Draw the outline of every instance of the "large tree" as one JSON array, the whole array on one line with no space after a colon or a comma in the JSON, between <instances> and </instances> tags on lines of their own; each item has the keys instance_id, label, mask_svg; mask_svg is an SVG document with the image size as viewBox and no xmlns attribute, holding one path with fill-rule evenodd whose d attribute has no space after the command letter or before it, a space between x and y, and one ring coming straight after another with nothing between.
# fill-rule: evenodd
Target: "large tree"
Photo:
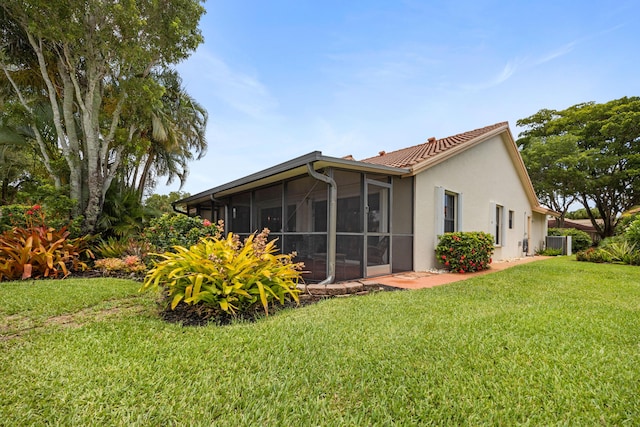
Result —
<instances>
[{"instance_id":1,"label":"large tree","mask_svg":"<svg viewBox=\"0 0 640 427\"><path fill-rule=\"evenodd\" d=\"M560 168L576 179L556 182L556 192L576 195L577 199L583 206L601 237L612 236L621 213L640 202L640 97L626 97L600 104L593 102L578 104L561 111L544 109L529 117L518 121L517 125L526 128L518 141L525 159L529 159L528 167L534 178L537 174L544 175L545 168L554 170L554 175ZM566 158L557 143L575 142L578 151ZM533 160L541 151L549 155L542 161ZM591 207L596 209L603 221L598 223L592 212ZM534 184L544 188L547 183L534 180ZM547 146L541 150L540 145ZM554 150L558 155L553 157Z\"/></svg>"},{"instance_id":2,"label":"large tree","mask_svg":"<svg viewBox=\"0 0 640 427\"><path fill-rule=\"evenodd\" d=\"M188 171L187 163L195 158L199 159L205 154L207 146L205 135L207 116L206 110L182 88L180 76L174 70L164 70L160 73L151 75L165 91L157 104L152 106L139 106L136 112L130 114L135 120L139 129L137 141L133 151L127 153L125 177L126 185L136 190L140 202L148 190L153 189L158 178L162 176L167 177L167 185L172 183L176 177L180 180L181 186L185 182Z\"/></svg>"},{"instance_id":3,"label":"large tree","mask_svg":"<svg viewBox=\"0 0 640 427\"><path fill-rule=\"evenodd\" d=\"M197 25L204 11L201 0L128 0L115 2L102 0L4 0L0 5L0 19L3 23L0 63L4 86L10 85L28 117L34 115L34 106L44 98L51 108L56 148L67 165L70 197L78 201L79 214L84 215L84 231L93 231L103 205L106 192L119 170L123 153L132 144L138 127L123 128L122 114L129 104L156 105L164 92L159 84L148 76L155 70L183 60L203 41ZM60 181L55 168L47 154L48 148L38 126L31 125L45 166L58 186Z\"/></svg>"},{"instance_id":4,"label":"large tree","mask_svg":"<svg viewBox=\"0 0 640 427\"><path fill-rule=\"evenodd\" d=\"M528 171L529 175L534 183L538 197L542 203L560 213L559 226L563 227L565 216L571 204L575 202L578 196L577 187L580 182L584 178L582 174L577 172L577 166L581 160L576 137L569 134L564 135L554 135L547 137L532 137L527 141L526 148L521 151L522 156Z\"/></svg>"}]
</instances>

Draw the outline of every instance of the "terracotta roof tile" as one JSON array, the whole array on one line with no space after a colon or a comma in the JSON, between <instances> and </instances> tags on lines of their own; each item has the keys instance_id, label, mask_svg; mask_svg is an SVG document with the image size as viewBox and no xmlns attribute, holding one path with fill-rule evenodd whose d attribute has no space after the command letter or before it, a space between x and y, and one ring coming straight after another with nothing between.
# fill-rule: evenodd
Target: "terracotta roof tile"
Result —
<instances>
[{"instance_id":1,"label":"terracotta roof tile","mask_svg":"<svg viewBox=\"0 0 640 427\"><path fill-rule=\"evenodd\" d=\"M387 153L383 151L377 156L361 160L363 162L387 166L403 168L409 168L427 159L435 157L454 147L459 146L475 139L485 134L502 127L508 126L508 122L501 122L493 125L481 128L455 135L440 139L431 138L426 142L421 144Z\"/></svg>"}]
</instances>

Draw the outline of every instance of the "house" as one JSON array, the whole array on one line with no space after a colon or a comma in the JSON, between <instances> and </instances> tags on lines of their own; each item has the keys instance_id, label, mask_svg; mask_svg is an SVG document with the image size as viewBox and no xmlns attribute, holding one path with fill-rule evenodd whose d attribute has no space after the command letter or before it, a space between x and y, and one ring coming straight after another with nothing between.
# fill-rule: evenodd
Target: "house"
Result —
<instances>
[{"instance_id":1,"label":"house","mask_svg":"<svg viewBox=\"0 0 640 427\"><path fill-rule=\"evenodd\" d=\"M601 239L601 237L592 223L590 219L569 219L565 218L563 228L571 228L583 231L590 235L593 244L597 244ZM558 220L554 218L548 220L548 228L557 228L559 224ZM603 219L596 219L596 222L601 226L604 224Z\"/></svg>"},{"instance_id":2,"label":"house","mask_svg":"<svg viewBox=\"0 0 640 427\"><path fill-rule=\"evenodd\" d=\"M227 230L243 236L267 226L285 254L296 250L298 261L304 262L309 273L306 281L342 281L403 271L421 271L439 267L434 250L440 234L451 231L485 231L495 236L494 260L516 258L532 254L543 246L547 228L547 215L554 213L540 205L507 123L503 122L445 138L429 138L426 143L357 161L349 156L342 158L330 157L316 151L178 201L175 205L186 206L184 213L213 220L223 219Z\"/></svg>"}]
</instances>

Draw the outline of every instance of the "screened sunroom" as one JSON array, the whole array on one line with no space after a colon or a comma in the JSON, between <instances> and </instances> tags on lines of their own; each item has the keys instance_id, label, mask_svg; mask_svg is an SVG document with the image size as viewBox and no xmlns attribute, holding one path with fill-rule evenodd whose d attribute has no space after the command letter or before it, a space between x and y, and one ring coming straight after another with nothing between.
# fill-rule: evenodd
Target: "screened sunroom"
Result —
<instances>
[{"instance_id":1,"label":"screened sunroom","mask_svg":"<svg viewBox=\"0 0 640 427\"><path fill-rule=\"evenodd\" d=\"M226 232L231 232L244 236L267 227L271 231L270 238L278 238L277 246L285 253L297 252L296 262L305 262L306 282L323 282L342 281L413 270L413 204L414 178L407 175L407 169L375 165L349 160L324 156L319 152L314 152L246 177L178 201L175 209L192 216L197 216L214 221L224 219Z\"/></svg>"}]
</instances>

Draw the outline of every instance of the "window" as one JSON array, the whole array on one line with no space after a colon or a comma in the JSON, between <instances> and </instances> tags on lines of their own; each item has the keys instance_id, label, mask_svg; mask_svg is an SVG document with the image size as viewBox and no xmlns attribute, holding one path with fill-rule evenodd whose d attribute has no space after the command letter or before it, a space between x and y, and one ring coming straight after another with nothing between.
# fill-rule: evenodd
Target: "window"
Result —
<instances>
[{"instance_id":1,"label":"window","mask_svg":"<svg viewBox=\"0 0 640 427\"><path fill-rule=\"evenodd\" d=\"M230 230L236 233L251 233L251 228L250 224L251 212L250 205L251 201L251 197L250 193L243 193L238 195L234 195L231 199L230 208Z\"/></svg>"},{"instance_id":2,"label":"window","mask_svg":"<svg viewBox=\"0 0 640 427\"><path fill-rule=\"evenodd\" d=\"M337 184L338 188L337 215L337 223L336 221L337 232L363 233L363 211L362 194L363 190L362 185L362 175L358 173L336 170L333 175L333 178Z\"/></svg>"},{"instance_id":3,"label":"window","mask_svg":"<svg viewBox=\"0 0 640 427\"><path fill-rule=\"evenodd\" d=\"M509 211L509 218L508 216L509 229L513 229L514 227L514 211L510 210Z\"/></svg>"},{"instance_id":4,"label":"window","mask_svg":"<svg viewBox=\"0 0 640 427\"><path fill-rule=\"evenodd\" d=\"M503 224L502 223L503 207L499 205L496 205L495 214L495 245L499 246L503 244L502 233Z\"/></svg>"},{"instance_id":5,"label":"window","mask_svg":"<svg viewBox=\"0 0 640 427\"><path fill-rule=\"evenodd\" d=\"M285 190L285 196L286 216L285 224L287 232L327 232L327 184L307 176L295 179L286 183Z\"/></svg>"},{"instance_id":6,"label":"window","mask_svg":"<svg viewBox=\"0 0 640 427\"><path fill-rule=\"evenodd\" d=\"M271 232L282 232L282 184L272 186L259 189L254 191L254 201L253 205L254 211L254 215L253 219L254 225L253 230L261 230L268 227Z\"/></svg>"},{"instance_id":7,"label":"window","mask_svg":"<svg viewBox=\"0 0 640 427\"><path fill-rule=\"evenodd\" d=\"M444 198L444 232L453 232L457 231L456 217L457 201L457 195L453 193L446 192Z\"/></svg>"}]
</instances>

